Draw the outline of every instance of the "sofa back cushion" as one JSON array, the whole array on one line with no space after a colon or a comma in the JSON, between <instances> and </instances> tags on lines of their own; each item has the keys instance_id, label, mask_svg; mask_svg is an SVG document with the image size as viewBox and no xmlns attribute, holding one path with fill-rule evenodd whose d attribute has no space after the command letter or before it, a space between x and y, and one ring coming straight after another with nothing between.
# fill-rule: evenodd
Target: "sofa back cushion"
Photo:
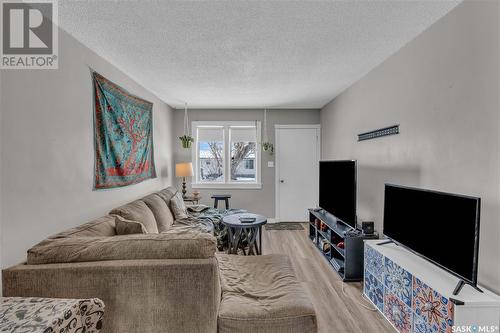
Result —
<instances>
[{"instance_id":1,"label":"sofa back cushion","mask_svg":"<svg viewBox=\"0 0 500 333\"><path fill-rule=\"evenodd\" d=\"M152 212L155 218L158 230L158 232L165 232L170 229L174 222L174 218L168 206L164 200L160 196L156 194L151 194L141 199L148 207Z\"/></svg>"},{"instance_id":2,"label":"sofa back cushion","mask_svg":"<svg viewBox=\"0 0 500 333\"><path fill-rule=\"evenodd\" d=\"M116 216L116 231L117 235L143 234L147 234L147 231L142 223L134 221L127 220L123 218L120 216Z\"/></svg>"},{"instance_id":3,"label":"sofa back cushion","mask_svg":"<svg viewBox=\"0 0 500 333\"><path fill-rule=\"evenodd\" d=\"M155 218L152 212L144 202L140 200L137 200L117 208L113 209L110 213L111 214L119 215L125 219L142 223L146 229L147 233L158 233L158 229L157 227Z\"/></svg>"},{"instance_id":4,"label":"sofa back cushion","mask_svg":"<svg viewBox=\"0 0 500 333\"><path fill-rule=\"evenodd\" d=\"M149 234L119 235L111 237L91 237L73 238L47 239L28 250L27 265L42 264L99 261L114 260L162 259L201 259L214 257L216 249L216 239L212 236L205 233L189 231L190 232L170 232L159 234Z\"/></svg>"},{"instance_id":5,"label":"sofa back cushion","mask_svg":"<svg viewBox=\"0 0 500 333\"><path fill-rule=\"evenodd\" d=\"M164 200L167 205L169 205L171 198L176 194L178 190L174 187L172 186L170 186L156 193L158 195Z\"/></svg>"},{"instance_id":6,"label":"sofa back cushion","mask_svg":"<svg viewBox=\"0 0 500 333\"><path fill-rule=\"evenodd\" d=\"M178 192L171 198L170 202L170 206L171 210L173 213L176 220L188 218L186 205L185 205L184 201L180 192Z\"/></svg>"},{"instance_id":7,"label":"sofa back cushion","mask_svg":"<svg viewBox=\"0 0 500 333\"><path fill-rule=\"evenodd\" d=\"M51 236L48 238L53 239L71 237L85 237L108 236L112 236L116 235L115 224L115 220L116 216L112 215L106 215L86 223Z\"/></svg>"}]
</instances>

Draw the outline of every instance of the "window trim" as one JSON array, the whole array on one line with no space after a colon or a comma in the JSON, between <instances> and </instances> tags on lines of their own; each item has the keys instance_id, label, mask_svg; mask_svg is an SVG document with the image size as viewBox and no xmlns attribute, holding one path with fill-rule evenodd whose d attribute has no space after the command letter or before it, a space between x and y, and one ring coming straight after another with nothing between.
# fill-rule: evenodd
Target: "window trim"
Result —
<instances>
[{"instance_id":1,"label":"window trim","mask_svg":"<svg viewBox=\"0 0 500 333\"><path fill-rule=\"evenodd\" d=\"M261 121L191 121L191 133L193 133L194 142L194 146L192 150L192 159L194 167L194 173L193 181L191 185L193 189L262 189L261 179L262 171L261 151L260 147L261 143ZM256 126L256 143L255 162L256 181L252 182L230 181L230 171L231 141L229 127L239 127ZM223 160L224 158L223 168L224 182L204 182L199 180L199 160L198 127L223 127Z\"/></svg>"}]
</instances>

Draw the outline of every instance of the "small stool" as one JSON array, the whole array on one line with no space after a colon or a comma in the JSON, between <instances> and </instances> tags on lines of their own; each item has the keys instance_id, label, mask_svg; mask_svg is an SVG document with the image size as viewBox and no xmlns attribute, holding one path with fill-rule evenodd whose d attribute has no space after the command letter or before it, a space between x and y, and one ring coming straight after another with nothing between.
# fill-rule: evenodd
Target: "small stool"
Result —
<instances>
[{"instance_id":1,"label":"small stool","mask_svg":"<svg viewBox=\"0 0 500 333\"><path fill-rule=\"evenodd\" d=\"M231 198L231 195L225 194L222 194L218 195L213 195L210 197L214 199L214 208L218 209L218 201L225 201L225 208L228 209L229 209L229 198Z\"/></svg>"}]
</instances>

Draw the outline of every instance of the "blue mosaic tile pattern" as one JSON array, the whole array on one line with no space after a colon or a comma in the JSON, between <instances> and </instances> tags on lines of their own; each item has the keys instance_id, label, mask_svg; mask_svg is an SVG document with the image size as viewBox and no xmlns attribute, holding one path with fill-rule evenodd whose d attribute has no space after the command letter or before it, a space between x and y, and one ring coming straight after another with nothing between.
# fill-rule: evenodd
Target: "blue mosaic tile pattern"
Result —
<instances>
[{"instance_id":1,"label":"blue mosaic tile pattern","mask_svg":"<svg viewBox=\"0 0 500 333\"><path fill-rule=\"evenodd\" d=\"M451 333L453 325L454 309L453 303L443 296L428 286L419 279L413 276L413 312L423 319L432 332L442 332Z\"/></svg>"},{"instance_id":2,"label":"blue mosaic tile pattern","mask_svg":"<svg viewBox=\"0 0 500 333\"><path fill-rule=\"evenodd\" d=\"M410 333L412 329L412 315L411 308L401 301L398 296L390 292L389 293L386 288L384 296L384 313L387 319L391 322L398 332L403 333Z\"/></svg>"},{"instance_id":3,"label":"blue mosaic tile pattern","mask_svg":"<svg viewBox=\"0 0 500 333\"><path fill-rule=\"evenodd\" d=\"M421 317L414 313L413 314L413 328L412 332L415 333L440 333L440 331L439 330L435 330L435 327L431 328L427 323L425 319Z\"/></svg>"},{"instance_id":4,"label":"blue mosaic tile pattern","mask_svg":"<svg viewBox=\"0 0 500 333\"><path fill-rule=\"evenodd\" d=\"M385 287L391 291L395 295L409 307L411 308L412 304L412 275L401 267L393 262L389 258L385 258L384 283Z\"/></svg>"},{"instance_id":5,"label":"blue mosaic tile pattern","mask_svg":"<svg viewBox=\"0 0 500 333\"><path fill-rule=\"evenodd\" d=\"M379 281L383 281L384 261L382 254L372 248L371 246L365 245L365 252L364 259L365 261L364 266L366 271L367 270L375 276Z\"/></svg>"},{"instance_id":6,"label":"blue mosaic tile pattern","mask_svg":"<svg viewBox=\"0 0 500 333\"><path fill-rule=\"evenodd\" d=\"M383 312L384 292L384 287L382 283L377 279L369 272L365 270L365 277L364 292L365 294L381 312Z\"/></svg>"}]
</instances>

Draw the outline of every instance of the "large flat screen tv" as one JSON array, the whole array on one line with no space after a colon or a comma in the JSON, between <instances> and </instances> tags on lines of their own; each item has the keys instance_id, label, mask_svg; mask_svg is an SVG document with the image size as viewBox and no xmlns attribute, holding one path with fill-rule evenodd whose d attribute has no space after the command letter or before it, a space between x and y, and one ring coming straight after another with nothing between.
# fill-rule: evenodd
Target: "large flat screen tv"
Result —
<instances>
[{"instance_id":1,"label":"large flat screen tv","mask_svg":"<svg viewBox=\"0 0 500 333\"><path fill-rule=\"evenodd\" d=\"M385 190L383 233L392 240L452 273L471 285L476 286L478 261L480 209L480 198L387 184Z\"/></svg>"},{"instance_id":2,"label":"large flat screen tv","mask_svg":"<svg viewBox=\"0 0 500 333\"><path fill-rule=\"evenodd\" d=\"M342 222L356 229L356 160L339 160L337 161L320 161L319 166L319 206Z\"/></svg>"}]
</instances>

